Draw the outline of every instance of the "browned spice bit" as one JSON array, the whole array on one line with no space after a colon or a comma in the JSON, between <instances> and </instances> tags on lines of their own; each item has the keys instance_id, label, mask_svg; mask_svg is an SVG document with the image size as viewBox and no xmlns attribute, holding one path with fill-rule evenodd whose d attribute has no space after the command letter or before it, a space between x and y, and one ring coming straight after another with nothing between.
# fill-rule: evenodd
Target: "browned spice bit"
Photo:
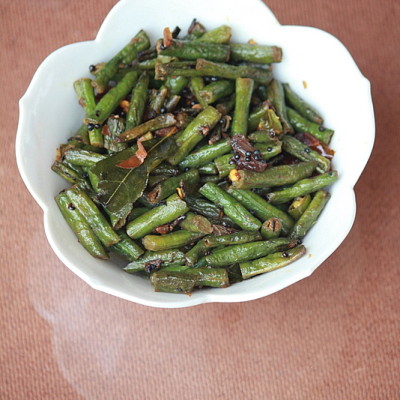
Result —
<instances>
[{"instance_id":1,"label":"browned spice bit","mask_svg":"<svg viewBox=\"0 0 400 400\"><path fill-rule=\"evenodd\" d=\"M127 100L121 100L119 104L119 105L124 112L127 113L129 109L130 105L130 102Z\"/></svg>"},{"instance_id":2,"label":"browned spice bit","mask_svg":"<svg viewBox=\"0 0 400 400\"><path fill-rule=\"evenodd\" d=\"M214 235L219 236L220 236L233 233L238 232L238 230L234 228L221 225L217 224L213 224L212 226L213 232Z\"/></svg>"},{"instance_id":3,"label":"browned spice bit","mask_svg":"<svg viewBox=\"0 0 400 400\"><path fill-rule=\"evenodd\" d=\"M221 129L214 128L212 131L212 132L208 141L208 144L211 145L215 144L217 142L221 139Z\"/></svg>"},{"instance_id":4,"label":"browned spice bit","mask_svg":"<svg viewBox=\"0 0 400 400\"><path fill-rule=\"evenodd\" d=\"M180 199L184 199L185 195L185 193L183 189L184 188L179 187L177 188L176 189L177 193Z\"/></svg>"},{"instance_id":5,"label":"browned spice bit","mask_svg":"<svg viewBox=\"0 0 400 400\"><path fill-rule=\"evenodd\" d=\"M134 155L133 155L127 159L120 162L115 165L118 167L128 169L135 168L141 165L144 161L147 156L147 152L140 140L137 141L138 148Z\"/></svg>"},{"instance_id":6,"label":"browned spice bit","mask_svg":"<svg viewBox=\"0 0 400 400\"><path fill-rule=\"evenodd\" d=\"M233 159L237 169L244 169L256 172L262 172L267 168L267 164L263 162L261 155L249 141L245 136L241 135L234 135L231 140L231 144L234 151L234 157Z\"/></svg>"},{"instance_id":7,"label":"browned spice bit","mask_svg":"<svg viewBox=\"0 0 400 400\"><path fill-rule=\"evenodd\" d=\"M169 223L162 225L154 229L154 232L160 234L166 234L172 232L177 225L187 217L184 214L173 221Z\"/></svg>"},{"instance_id":8,"label":"browned spice bit","mask_svg":"<svg viewBox=\"0 0 400 400\"><path fill-rule=\"evenodd\" d=\"M160 137L170 136L175 134L178 130L177 126L172 126L170 127L162 128L155 131L155 136Z\"/></svg>"},{"instance_id":9,"label":"browned spice bit","mask_svg":"<svg viewBox=\"0 0 400 400\"><path fill-rule=\"evenodd\" d=\"M321 155L330 160L332 159L335 153L335 151L310 134L308 133L296 133L295 138L311 148L313 150L317 152Z\"/></svg>"},{"instance_id":10,"label":"browned spice bit","mask_svg":"<svg viewBox=\"0 0 400 400\"><path fill-rule=\"evenodd\" d=\"M162 260L160 259L155 259L157 260L153 260L149 261L146 263L144 268L146 273L150 273L149 274L157 271L161 268L162 264Z\"/></svg>"},{"instance_id":11,"label":"browned spice bit","mask_svg":"<svg viewBox=\"0 0 400 400\"><path fill-rule=\"evenodd\" d=\"M71 203L70 202L67 206L68 209L72 211L75 210L75 206Z\"/></svg>"},{"instance_id":12,"label":"browned spice bit","mask_svg":"<svg viewBox=\"0 0 400 400\"><path fill-rule=\"evenodd\" d=\"M109 136L110 134L109 128L108 125L104 125L102 128L102 134L106 136Z\"/></svg>"},{"instance_id":13,"label":"browned spice bit","mask_svg":"<svg viewBox=\"0 0 400 400\"><path fill-rule=\"evenodd\" d=\"M173 44L173 38L172 33L169 27L165 27L163 31L163 44L164 48L166 48Z\"/></svg>"},{"instance_id":14,"label":"browned spice bit","mask_svg":"<svg viewBox=\"0 0 400 400\"><path fill-rule=\"evenodd\" d=\"M206 125L204 125L199 128L199 132L204 136L206 136L210 131L210 126Z\"/></svg>"}]
</instances>

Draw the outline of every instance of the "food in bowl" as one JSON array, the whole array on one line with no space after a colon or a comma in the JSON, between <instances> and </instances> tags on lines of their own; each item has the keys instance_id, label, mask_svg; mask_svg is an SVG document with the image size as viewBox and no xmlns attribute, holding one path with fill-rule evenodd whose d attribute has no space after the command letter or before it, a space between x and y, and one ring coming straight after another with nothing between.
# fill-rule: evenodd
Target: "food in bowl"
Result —
<instances>
[{"instance_id":1,"label":"food in bowl","mask_svg":"<svg viewBox=\"0 0 400 400\"><path fill-rule=\"evenodd\" d=\"M77 133L59 148L52 169L72 185L56 195L57 206L80 242L92 256L104 260L115 254L126 259L125 272L147 275L156 291L190 294L193 289L206 286L223 287L286 266L306 253L302 240L315 223L331 196L326 188L337 180L339 174L330 167L334 152L328 147L334 131L323 126L323 116L293 91L290 85L274 77L272 64L281 62L283 50L278 46L253 43L231 43L231 28L227 24L208 31L195 19L184 36L180 39L180 28L166 28L154 47L143 29L109 61L88 67L93 77L78 79L73 86L86 115Z\"/></svg>"}]
</instances>

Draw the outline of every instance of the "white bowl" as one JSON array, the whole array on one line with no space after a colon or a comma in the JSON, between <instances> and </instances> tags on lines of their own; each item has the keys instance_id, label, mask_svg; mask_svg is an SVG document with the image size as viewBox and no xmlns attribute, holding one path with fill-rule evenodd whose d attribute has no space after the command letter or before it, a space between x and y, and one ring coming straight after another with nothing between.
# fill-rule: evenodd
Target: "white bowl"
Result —
<instances>
[{"instance_id":1,"label":"white bowl","mask_svg":"<svg viewBox=\"0 0 400 400\"><path fill-rule=\"evenodd\" d=\"M38 68L26 93L20 101L20 116L16 141L16 155L20 173L27 187L44 212L45 231L51 247L64 264L95 289L144 305L169 308L190 306L210 302L236 302L256 299L278 291L308 276L336 250L351 229L355 216L356 206L353 188L366 164L372 150L375 132L373 108L368 80L363 76L346 48L333 36L316 28L296 26L281 26L267 7L259 0L236 1L228 0L209 0L197 1L169 0L167 7L162 0L144 0L140 1L122 0L110 11L94 41L76 43L61 48L49 55ZM341 177L330 189L332 197L316 224L304 241L308 254L288 267L241 282L224 289L205 289L194 292L191 296L154 292L149 280L126 273L110 261L102 261L92 258L80 245L59 212L54 200L55 195L68 185L50 169L57 147L66 141L80 126L83 116L72 85L77 78L89 76L88 65L109 59L141 29L145 29L153 41L160 36L163 28L179 26L185 31L194 17L210 29L225 23L233 28L233 41L242 42L252 39L261 44L274 44L283 47L283 61L275 66L274 73L277 78L290 84L302 96L325 116L325 125L336 131L331 144L336 152L333 165ZM302 82L308 83L306 90Z\"/></svg>"}]
</instances>

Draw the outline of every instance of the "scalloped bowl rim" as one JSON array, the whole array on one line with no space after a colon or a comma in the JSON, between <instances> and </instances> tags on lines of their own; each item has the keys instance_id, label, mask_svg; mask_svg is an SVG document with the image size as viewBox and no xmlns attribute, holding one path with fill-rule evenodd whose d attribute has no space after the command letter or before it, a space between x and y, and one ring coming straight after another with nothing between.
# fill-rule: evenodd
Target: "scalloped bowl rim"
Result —
<instances>
[{"instance_id":1,"label":"scalloped bowl rim","mask_svg":"<svg viewBox=\"0 0 400 400\"><path fill-rule=\"evenodd\" d=\"M105 261L89 260L78 243L71 242L71 234L65 222L60 221L60 215L53 199L58 190L53 190L53 198L47 194L40 178L54 180L43 167L36 170L31 167L33 161L40 166L40 161L32 155L30 150L37 145L32 139L40 140L36 125L44 124L43 130L54 128L54 123L49 127L35 114L35 110L47 101L43 94L50 93L44 86L51 81L54 70L47 70L59 58L74 52L100 54L106 60L128 40L133 31L119 31L120 22L132 17L133 5L129 0L122 0L112 8L100 28L95 40L75 43L59 48L48 56L37 69L25 94L20 100L20 115L16 139L16 158L20 174L29 191L43 210L45 233L52 248L60 260L70 269L93 288L127 300L148 306L170 308L184 307L212 302L238 302L252 300L269 295L311 275L341 244L351 229L356 213L354 186L363 171L373 148L375 133L374 115L369 81L362 75L350 54L341 42L330 34L316 28L297 26L281 26L268 7L259 0L246 1L246 9L252 8L253 14L268 27L262 29L236 23L234 19L239 17L243 3L224 0L217 3L208 0L214 7L232 7L226 16L218 20L233 26L233 35L238 29L240 41L249 32L257 38L266 33L275 39L272 43L280 45L279 40L290 37L290 42L285 43L290 49L286 54L284 46L284 61L274 70L278 77L291 76L292 70L286 71L295 60L297 68L307 68L301 72L312 88L305 90L300 85L299 72L295 83L289 81L311 104L324 102L331 108L324 108L325 114L330 117L326 110L335 109L335 104L318 94L319 87L327 85L334 93L337 88L328 85L314 65L302 65L298 49L309 51L301 45L301 40L315 44L323 42L325 46L336 51L336 55L347 64L338 73L353 89L342 102L349 105L357 99L358 108L354 114L363 116L362 126L363 134L360 154L351 167L341 171L341 163L349 159L348 146L336 153L334 162L341 157L338 167L340 178L331 188L332 196L318 223L310 233L318 236L324 245L323 249L314 245L315 239L311 240L311 250L305 240L309 255L282 269L233 285L226 289L204 289L189 296L152 292L150 283L122 272L122 279L119 269L104 269L94 264ZM332 142L335 149L353 140L341 137L345 126L339 117L339 107L327 122L327 126L333 126L336 132ZM206 25L217 26L217 21L209 20L195 3L188 5L178 0L173 0L168 3L172 9L190 7L190 12ZM321 227L337 222L335 218L337 212L343 220L336 237L324 242L325 234ZM142 8L142 21L148 8L161 4L161 0L148 0ZM73 85L70 81L61 83L60 92L64 93L64 86ZM322 59L320 67L331 68ZM66 184L59 181L56 186L61 189ZM343 124L337 129L337 118ZM86 270L80 266L83 259ZM140 25L132 30L144 28ZM171 12L165 19L172 18ZM158 26L167 26L159 22ZM73 114L80 113L74 109Z\"/></svg>"}]
</instances>

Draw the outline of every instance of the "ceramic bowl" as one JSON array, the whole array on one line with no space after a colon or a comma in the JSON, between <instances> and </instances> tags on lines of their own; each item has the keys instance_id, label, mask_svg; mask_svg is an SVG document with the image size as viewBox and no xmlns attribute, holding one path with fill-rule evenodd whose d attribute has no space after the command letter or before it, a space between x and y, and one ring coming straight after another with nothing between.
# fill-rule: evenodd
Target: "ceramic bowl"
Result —
<instances>
[{"instance_id":1,"label":"ceramic bowl","mask_svg":"<svg viewBox=\"0 0 400 400\"><path fill-rule=\"evenodd\" d=\"M183 307L212 302L239 302L261 298L284 288L310 275L337 249L351 229L356 213L356 202L353 188L364 168L372 150L374 139L374 117L369 82L361 73L350 54L340 42L330 34L315 28L299 26L282 26L262 1L208 0L196 1L170 0L166 3L160 0L122 0L115 5L104 21L95 40L67 45L50 54L39 67L20 103L20 115L16 143L16 155L20 173L28 189L43 210L45 231L50 245L63 263L93 288L141 304L157 307ZM77 79L89 75L88 65L109 59L141 29L146 30L154 43L164 28L179 26L185 31L194 17L210 29L225 23L233 28L233 42L247 42L250 38L261 44L275 44L283 48L283 61L274 67L274 75L282 81L290 83L293 89L319 110L325 118L325 125L336 130L331 145L336 152L333 165L341 177L330 189L332 197L316 224L304 240L308 254L285 268L235 284L228 288L196 290L191 296L154 292L149 281L141 277L127 274L111 261L102 261L92 258L80 245L62 217L54 201L55 194L69 185L50 169L57 147L75 133L82 121L83 113L76 99L72 83Z\"/></svg>"}]
</instances>

